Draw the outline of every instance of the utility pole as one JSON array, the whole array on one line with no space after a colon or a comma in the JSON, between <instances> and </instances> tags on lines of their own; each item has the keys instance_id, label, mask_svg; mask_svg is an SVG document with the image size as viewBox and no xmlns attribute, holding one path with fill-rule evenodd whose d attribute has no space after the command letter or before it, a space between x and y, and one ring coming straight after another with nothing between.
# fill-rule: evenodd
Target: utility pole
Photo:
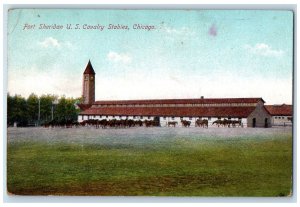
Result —
<instances>
[{"instance_id":1,"label":"utility pole","mask_svg":"<svg viewBox=\"0 0 300 207\"><path fill-rule=\"evenodd\" d=\"M53 109L54 103L52 101L52 121L53 119Z\"/></svg>"},{"instance_id":2,"label":"utility pole","mask_svg":"<svg viewBox=\"0 0 300 207\"><path fill-rule=\"evenodd\" d=\"M56 99L52 101L52 121L54 118L54 106L58 104L58 100Z\"/></svg>"},{"instance_id":3,"label":"utility pole","mask_svg":"<svg viewBox=\"0 0 300 207\"><path fill-rule=\"evenodd\" d=\"M40 126L40 97L38 100L38 110L39 108L38 113L38 126Z\"/></svg>"}]
</instances>

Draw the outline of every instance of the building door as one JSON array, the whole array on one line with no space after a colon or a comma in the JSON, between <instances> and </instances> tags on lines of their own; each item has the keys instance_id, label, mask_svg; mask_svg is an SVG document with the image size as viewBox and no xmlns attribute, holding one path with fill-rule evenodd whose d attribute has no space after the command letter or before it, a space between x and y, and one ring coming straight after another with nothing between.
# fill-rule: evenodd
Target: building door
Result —
<instances>
[{"instance_id":1,"label":"building door","mask_svg":"<svg viewBox=\"0 0 300 207\"><path fill-rule=\"evenodd\" d=\"M156 117L154 117L155 126L160 126L160 119L157 115Z\"/></svg>"},{"instance_id":2,"label":"building door","mask_svg":"<svg viewBox=\"0 0 300 207\"><path fill-rule=\"evenodd\" d=\"M256 118L253 118L252 123L252 127L255 128L256 126Z\"/></svg>"},{"instance_id":3,"label":"building door","mask_svg":"<svg viewBox=\"0 0 300 207\"><path fill-rule=\"evenodd\" d=\"M265 118L265 123L264 124L265 128L268 128L268 118Z\"/></svg>"}]
</instances>

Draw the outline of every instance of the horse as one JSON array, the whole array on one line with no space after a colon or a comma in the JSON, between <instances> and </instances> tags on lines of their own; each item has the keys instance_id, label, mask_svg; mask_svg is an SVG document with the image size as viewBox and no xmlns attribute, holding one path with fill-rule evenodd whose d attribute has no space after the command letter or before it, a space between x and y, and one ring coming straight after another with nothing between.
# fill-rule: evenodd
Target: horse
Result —
<instances>
[{"instance_id":1,"label":"horse","mask_svg":"<svg viewBox=\"0 0 300 207\"><path fill-rule=\"evenodd\" d=\"M156 126L156 122L152 120L145 120L144 123L146 127L151 127Z\"/></svg>"},{"instance_id":2,"label":"horse","mask_svg":"<svg viewBox=\"0 0 300 207\"><path fill-rule=\"evenodd\" d=\"M99 124L102 128L103 129L107 128L108 125L108 121L105 119L103 119L99 121Z\"/></svg>"},{"instance_id":3,"label":"horse","mask_svg":"<svg viewBox=\"0 0 300 207\"><path fill-rule=\"evenodd\" d=\"M214 125L215 123L218 127L223 124L223 121L219 119L215 121L211 124Z\"/></svg>"},{"instance_id":4,"label":"horse","mask_svg":"<svg viewBox=\"0 0 300 207\"><path fill-rule=\"evenodd\" d=\"M235 127L237 126L235 125L242 127L242 123L241 120L235 121L237 120L233 120L232 122L232 126Z\"/></svg>"},{"instance_id":5,"label":"horse","mask_svg":"<svg viewBox=\"0 0 300 207\"><path fill-rule=\"evenodd\" d=\"M195 126L198 127L205 127L205 125L207 129L208 127L208 120L206 119L203 120L197 119L195 123Z\"/></svg>"},{"instance_id":6,"label":"horse","mask_svg":"<svg viewBox=\"0 0 300 207\"><path fill-rule=\"evenodd\" d=\"M176 121L171 121L173 122L169 122L167 123L168 127L172 125L175 127L177 126L175 125L179 123Z\"/></svg>"},{"instance_id":7,"label":"horse","mask_svg":"<svg viewBox=\"0 0 300 207\"><path fill-rule=\"evenodd\" d=\"M182 125L185 127L190 127L191 121L181 120Z\"/></svg>"}]
</instances>

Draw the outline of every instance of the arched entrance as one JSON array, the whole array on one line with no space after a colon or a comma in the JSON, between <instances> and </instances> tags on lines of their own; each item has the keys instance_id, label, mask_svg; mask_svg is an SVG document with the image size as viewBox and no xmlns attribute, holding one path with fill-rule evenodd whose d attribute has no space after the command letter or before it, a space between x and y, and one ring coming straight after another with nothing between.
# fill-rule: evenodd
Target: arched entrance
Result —
<instances>
[{"instance_id":1,"label":"arched entrance","mask_svg":"<svg viewBox=\"0 0 300 207\"><path fill-rule=\"evenodd\" d=\"M255 128L256 126L256 118L253 118L252 123L252 127Z\"/></svg>"}]
</instances>

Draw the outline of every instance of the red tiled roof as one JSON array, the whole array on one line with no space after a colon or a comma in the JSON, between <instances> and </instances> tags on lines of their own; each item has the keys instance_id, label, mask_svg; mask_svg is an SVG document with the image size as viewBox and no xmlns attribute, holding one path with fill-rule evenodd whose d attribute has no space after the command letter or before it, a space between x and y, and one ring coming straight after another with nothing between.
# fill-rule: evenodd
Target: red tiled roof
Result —
<instances>
[{"instance_id":1,"label":"red tiled roof","mask_svg":"<svg viewBox=\"0 0 300 207\"><path fill-rule=\"evenodd\" d=\"M91 104L77 104L77 105L81 110L85 110L91 107Z\"/></svg>"},{"instance_id":2,"label":"red tiled roof","mask_svg":"<svg viewBox=\"0 0 300 207\"><path fill-rule=\"evenodd\" d=\"M115 100L101 101L97 101L93 104L109 104L113 105L132 104L206 104L227 103L256 103L260 101L265 102L262 98L212 98L206 99L207 98L203 99L162 99L142 100Z\"/></svg>"},{"instance_id":3,"label":"red tiled roof","mask_svg":"<svg viewBox=\"0 0 300 207\"><path fill-rule=\"evenodd\" d=\"M113 115L117 116L121 115L126 116L165 116L188 117L192 116L201 117L199 116L206 117L229 117L227 116L236 117L248 117L255 107L103 107L101 108L90 108L80 113L82 115Z\"/></svg>"},{"instance_id":4,"label":"red tiled roof","mask_svg":"<svg viewBox=\"0 0 300 207\"><path fill-rule=\"evenodd\" d=\"M95 72L91 64L90 59L89 61L84 72L84 74L95 74Z\"/></svg>"},{"instance_id":5,"label":"red tiled roof","mask_svg":"<svg viewBox=\"0 0 300 207\"><path fill-rule=\"evenodd\" d=\"M265 105L265 107L269 112L272 116L292 116L292 105L289 105L284 104L280 105Z\"/></svg>"}]
</instances>

